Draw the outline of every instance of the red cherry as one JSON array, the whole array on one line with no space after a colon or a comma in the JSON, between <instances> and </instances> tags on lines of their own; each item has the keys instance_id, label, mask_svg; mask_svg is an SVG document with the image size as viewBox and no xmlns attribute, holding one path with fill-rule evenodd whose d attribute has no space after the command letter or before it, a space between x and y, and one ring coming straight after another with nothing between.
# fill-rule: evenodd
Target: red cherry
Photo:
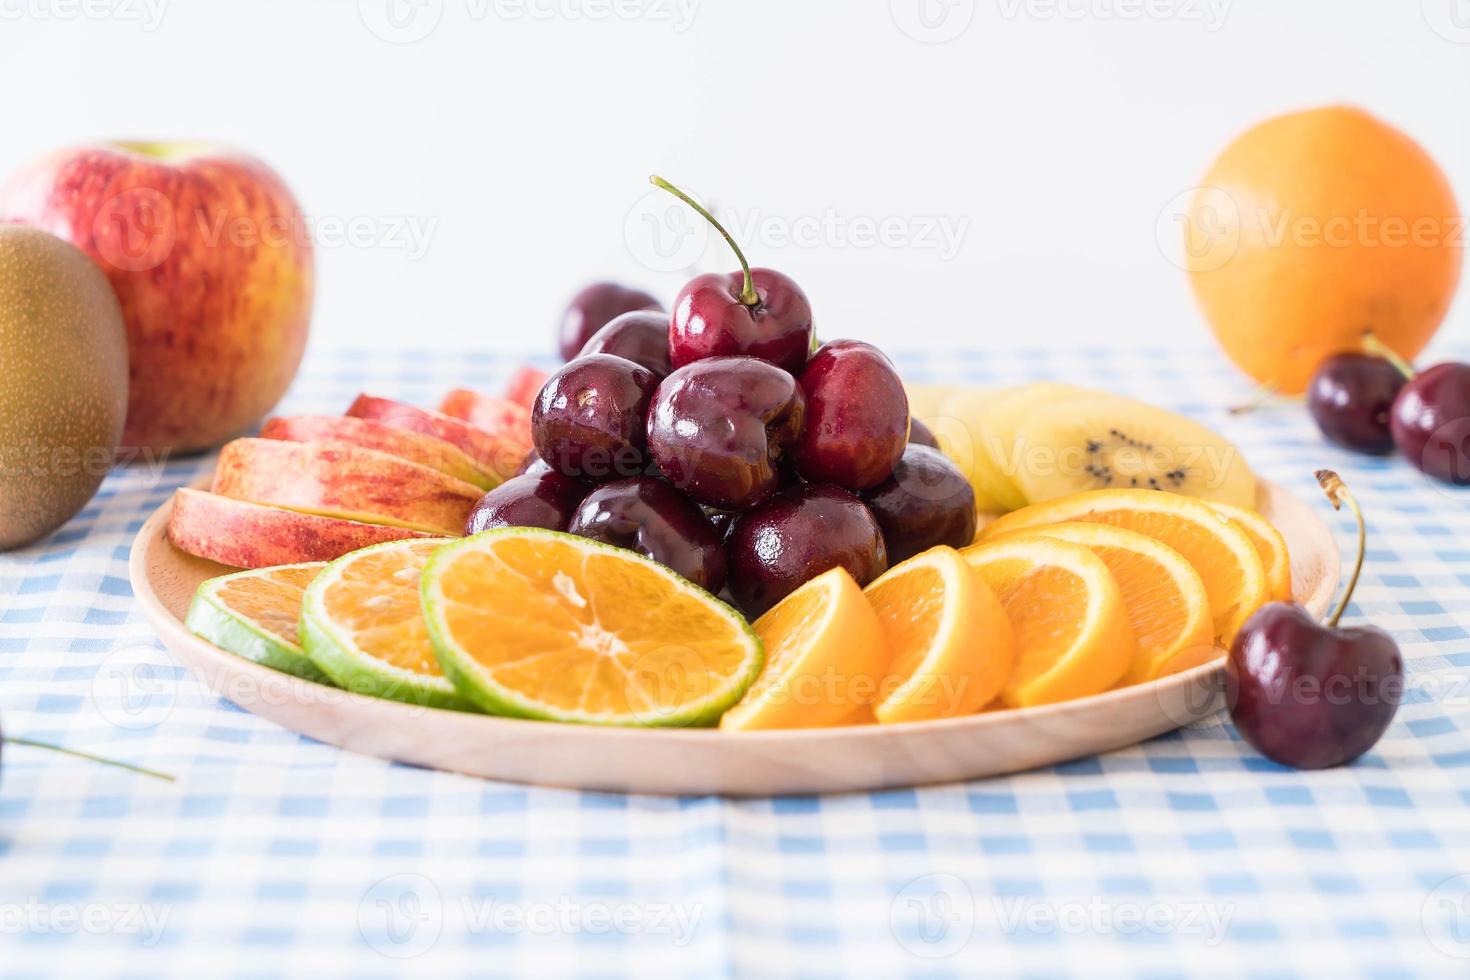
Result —
<instances>
[{"instance_id":1,"label":"red cherry","mask_svg":"<svg viewBox=\"0 0 1470 980\"><path fill-rule=\"evenodd\" d=\"M793 373L799 372L811 351L813 332L811 306L805 294L795 282L783 274L767 268L752 269L729 233L705 208L662 178L653 176L651 182L681 199L709 222L733 249L742 269L736 273L699 275L686 284L676 298L669 328L669 355L674 368L708 357L745 355L759 358Z\"/></svg>"}]
</instances>

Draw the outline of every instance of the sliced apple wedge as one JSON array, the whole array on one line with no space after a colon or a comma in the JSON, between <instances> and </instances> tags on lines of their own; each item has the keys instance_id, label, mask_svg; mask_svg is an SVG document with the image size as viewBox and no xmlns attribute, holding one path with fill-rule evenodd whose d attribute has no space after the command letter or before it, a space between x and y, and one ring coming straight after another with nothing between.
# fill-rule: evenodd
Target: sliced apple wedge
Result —
<instances>
[{"instance_id":1,"label":"sliced apple wedge","mask_svg":"<svg viewBox=\"0 0 1470 980\"><path fill-rule=\"evenodd\" d=\"M308 514L268 505L257 504L195 489L182 488L175 492L168 530L169 541L184 552L233 567L254 568L318 561L329 561L366 546L404 538L431 536L424 532Z\"/></svg>"},{"instance_id":2,"label":"sliced apple wedge","mask_svg":"<svg viewBox=\"0 0 1470 980\"><path fill-rule=\"evenodd\" d=\"M221 495L325 516L452 535L462 535L467 516L484 493L477 487L433 469L382 452L332 443L300 443L254 438L234 440L222 449L211 490Z\"/></svg>"},{"instance_id":3,"label":"sliced apple wedge","mask_svg":"<svg viewBox=\"0 0 1470 980\"><path fill-rule=\"evenodd\" d=\"M481 467L504 479L514 476L526 454L520 444L481 430L463 420L396 401L363 394L358 397L347 411L348 416L373 420L399 430L435 436L458 447Z\"/></svg>"},{"instance_id":4,"label":"sliced apple wedge","mask_svg":"<svg viewBox=\"0 0 1470 980\"><path fill-rule=\"evenodd\" d=\"M439 406L439 413L463 420L473 426L505 440L521 449L522 457L532 449L531 428L531 414L529 409L506 399L463 388L455 388L448 393Z\"/></svg>"},{"instance_id":5,"label":"sliced apple wedge","mask_svg":"<svg viewBox=\"0 0 1470 980\"><path fill-rule=\"evenodd\" d=\"M528 409L532 407L539 392L549 377L549 373L531 365L525 365L518 369L511 377L507 383L504 395L505 399Z\"/></svg>"},{"instance_id":6,"label":"sliced apple wedge","mask_svg":"<svg viewBox=\"0 0 1470 980\"><path fill-rule=\"evenodd\" d=\"M336 443L384 452L437 470L487 490L502 482L498 476L482 468L458 447L434 436L398 429L373 420L344 416L307 415L270 418L260 432L262 438L298 442L315 442Z\"/></svg>"}]
</instances>

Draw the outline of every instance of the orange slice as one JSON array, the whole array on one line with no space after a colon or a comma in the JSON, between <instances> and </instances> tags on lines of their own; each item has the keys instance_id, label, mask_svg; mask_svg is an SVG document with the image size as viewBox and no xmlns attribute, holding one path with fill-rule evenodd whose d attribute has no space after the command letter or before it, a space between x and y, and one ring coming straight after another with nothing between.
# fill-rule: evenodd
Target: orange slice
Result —
<instances>
[{"instance_id":1,"label":"orange slice","mask_svg":"<svg viewBox=\"0 0 1470 980\"><path fill-rule=\"evenodd\" d=\"M200 584L184 620L187 627L197 635L238 656L284 672L321 683L331 683L302 650L298 637L298 624L304 592L312 580L327 566L324 562L310 562L245 571L217 577Z\"/></svg>"},{"instance_id":2,"label":"orange slice","mask_svg":"<svg viewBox=\"0 0 1470 980\"><path fill-rule=\"evenodd\" d=\"M1224 653L1215 647L1208 596L1199 574L1178 552L1145 535L1109 525L1094 523L1061 523L1024 532L1082 545L1102 560L1118 584L1138 646L1138 654L1123 677L1122 684L1138 683L1206 662Z\"/></svg>"},{"instance_id":3,"label":"orange slice","mask_svg":"<svg viewBox=\"0 0 1470 980\"><path fill-rule=\"evenodd\" d=\"M560 532L518 527L495 529L443 546L424 570L420 589L425 623L440 664L462 694L491 712L566 722L636 726L713 724L745 692L761 669L764 657L761 641L738 612L665 567L636 553Z\"/></svg>"},{"instance_id":4,"label":"orange slice","mask_svg":"<svg viewBox=\"0 0 1470 980\"><path fill-rule=\"evenodd\" d=\"M1010 707L1025 707L1074 699L1099 693L1113 686L1138 657L1138 648L1121 591L1104 562L1084 546L1028 533L973 546L961 554L996 594L1012 626L1018 659L1002 694Z\"/></svg>"},{"instance_id":5,"label":"orange slice","mask_svg":"<svg viewBox=\"0 0 1470 980\"><path fill-rule=\"evenodd\" d=\"M458 695L442 671L430 643L419 606L418 583L423 567L447 539L411 539L372 546L350 553L329 564L306 589L301 605L300 637L303 648L314 663L344 689L381 698L449 709L470 709L468 701Z\"/></svg>"},{"instance_id":6,"label":"orange slice","mask_svg":"<svg viewBox=\"0 0 1470 980\"><path fill-rule=\"evenodd\" d=\"M719 727L728 730L778 729L833 726L853 722L874 699L888 658L881 624L857 583L844 568L836 567L808 581L755 621L753 628L767 651L765 667L740 702L723 715Z\"/></svg>"},{"instance_id":7,"label":"orange slice","mask_svg":"<svg viewBox=\"0 0 1470 980\"><path fill-rule=\"evenodd\" d=\"M982 542L1016 530L1069 521L1105 523L1142 533L1178 551L1198 572L1208 593L1217 643L1227 648L1243 622L1271 597L1264 566L1250 539L1224 515L1199 500L1163 491L1136 489L1114 489L1081 493L1034 505L996 519L982 531Z\"/></svg>"},{"instance_id":8,"label":"orange slice","mask_svg":"<svg viewBox=\"0 0 1470 980\"><path fill-rule=\"evenodd\" d=\"M1210 502L1210 506L1224 515L1247 536L1262 559L1272 599L1278 601L1291 601L1293 595L1289 553L1285 540L1277 529L1259 513L1243 508L1217 502Z\"/></svg>"},{"instance_id":9,"label":"orange slice","mask_svg":"<svg viewBox=\"0 0 1470 980\"><path fill-rule=\"evenodd\" d=\"M1011 625L997 598L956 550L941 545L912 558L883 574L864 590L881 626L891 658L883 694L873 710L879 723L918 721L975 713L1002 691L1016 658Z\"/></svg>"}]
</instances>

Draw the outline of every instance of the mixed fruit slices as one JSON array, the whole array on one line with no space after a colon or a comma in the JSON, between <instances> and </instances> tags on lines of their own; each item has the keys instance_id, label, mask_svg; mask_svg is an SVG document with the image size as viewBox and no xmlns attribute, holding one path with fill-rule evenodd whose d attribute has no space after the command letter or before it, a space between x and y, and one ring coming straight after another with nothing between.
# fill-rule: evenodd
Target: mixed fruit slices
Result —
<instances>
[{"instance_id":1,"label":"mixed fruit slices","mask_svg":"<svg viewBox=\"0 0 1470 980\"><path fill-rule=\"evenodd\" d=\"M932 432L938 444L968 478L974 490L977 509L986 514L1001 514L1030 505L1090 490L1111 489L1161 490L1248 510L1255 506L1258 483L1239 450L1229 441L1190 419L1124 396L1052 382L1037 382L1017 387L991 390L918 385L907 389L913 416Z\"/></svg>"}]
</instances>

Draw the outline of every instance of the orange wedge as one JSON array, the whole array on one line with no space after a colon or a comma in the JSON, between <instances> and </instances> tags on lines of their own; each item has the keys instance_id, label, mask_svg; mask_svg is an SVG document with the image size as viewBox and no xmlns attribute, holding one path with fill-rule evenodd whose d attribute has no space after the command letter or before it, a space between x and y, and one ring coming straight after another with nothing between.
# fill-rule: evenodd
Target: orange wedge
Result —
<instances>
[{"instance_id":1,"label":"orange wedge","mask_svg":"<svg viewBox=\"0 0 1470 980\"><path fill-rule=\"evenodd\" d=\"M838 566L808 581L755 621L753 628L766 649L765 667L740 702L723 715L719 727L728 730L778 729L833 726L852 722L874 698L887 661L887 650L880 622L856 582L846 570Z\"/></svg>"},{"instance_id":2,"label":"orange wedge","mask_svg":"<svg viewBox=\"0 0 1470 980\"><path fill-rule=\"evenodd\" d=\"M991 522L980 535L983 542L1022 529L1070 521L1110 524L1150 536L1180 553L1197 570L1209 596L1216 641L1227 649L1242 623L1271 597L1261 557L1246 535L1225 516L1199 500L1163 491L1136 489L1114 489L1080 493L1027 507Z\"/></svg>"},{"instance_id":3,"label":"orange wedge","mask_svg":"<svg viewBox=\"0 0 1470 980\"><path fill-rule=\"evenodd\" d=\"M873 711L879 723L918 721L976 713L1002 690L1012 670L1015 654L1010 622L995 595L956 550L941 545L916 556L885 573L863 590L883 629L890 660L882 694Z\"/></svg>"},{"instance_id":4,"label":"orange wedge","mask_svg":"<svg viewBox=\"0 0 1470 980\"><path fill-rule=\"evenodd\" d=\"M1012 626L1018 659L1002 694L1009 707L1027 707L1099 694L1116 684L1138 657L1138 648L1121 591L1105 563L1084 546L1053 538L1024 534L966 548L961 554L996 594Z\"/></svg>"},{"instance_id":5,"label":"orange wedge","mask_svg":"<svg viewBox=\"0 0 1470 980\"><path fill-rule=\"evenodd\" d=\"M1138 683L1204 663L1221 653L1213 644L1213 627L1207 593L1199 574L1178 552L1143 534L1104 524L1079 522L1049 525L1021 533L1034 534L1082 545L1102 560L1118 584L1138 646L1138 654L1123 677L1122 684Z\"/></svg>"},{"instance_id":6,"label":"orange wedge","mask_svg":"<svg viewBox=\"0 0 1470 980\"><path fill-rule=\"evenodd\" d=\"M1256 511L1217 502L1210 502L1210 506L1224 515L1245 534L1257 551L1263 563L1272 600L1289 602L1292 598L1292 585L1289 554L1285 540L1276 528Z\"/></svg>"},{"instance_id":7,"label":"orange wedge","mask_svg":"<svg viewBox=\"0 0 1470 980\"><path fill-rule=\"evenodd\" d=\"M490 712L565 722L634 726L711 725L744 694L761 669L764 657L762 642L738 612L664 566L635 553L569 534L528 527L493 529L440 547L424 570L420 586L424 622L439 662L460 693Z\"/></svg>"}]
</instances>

